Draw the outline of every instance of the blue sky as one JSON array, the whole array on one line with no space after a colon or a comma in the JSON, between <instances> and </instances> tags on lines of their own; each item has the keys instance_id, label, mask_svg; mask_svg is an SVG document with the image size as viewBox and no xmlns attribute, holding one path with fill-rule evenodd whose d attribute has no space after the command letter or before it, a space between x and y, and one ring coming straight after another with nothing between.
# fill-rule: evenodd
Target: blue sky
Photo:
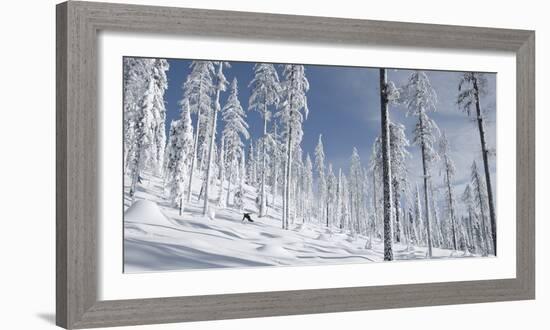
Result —
<instances>
[{"instance_id":1,"label":"blue sky","mask_svg":"<svg viewBox=\"0 0 550 330\"><path fill-rule=\"evenodd\" d=\"M304 152L313 156L318 137L322 132L327 162L332 163L336 171L339 167L347 174L349 167L349 160L354 146L358 149L362 162L366 165L369 159L373 141L380 131L380 114L378 68L370 68L335 66L305 65L306 73L311 88L307 94L310 114L303 124L304 134L302 145ZM477 126L467 115L459 110L456 104L457 91L460 73L444 71L426 71L433 87L438 95L437 112L430 114L441 130L446 132L451 144L452 156L457 168L456 183L456 193L461 194L465 184L469 179L471 162L476 159L480 168L482 166L479 137ZM178 103L182 97L182 86L189 72L190 60L181 60L169 59L168 86L165 96L167 111L167 128L173 119L177 119L179 115ZM488 93L482 100L482 106L487 114L487 138L489 148L496 149L496 74L487 74L488 82ZM253 63L245 62L230 62L232 67L223 71L230 82L235 76L238 81L240 102L246 111L250 94L248 86L253 77ZM390 119L405 124L407 137L411 140L415 118L405 116L405 109L400 106L390 106ZM418 147L412 145L409 149L412 156L410 160L410 181L420 183L421 163ZM263 122L258 112L247 112L247 120L252 138L256 139L261 136ZM388 78L398 86L405 83L412 70L388 69ZM442 178L439 174L439 164L433 164L432 175L435 186L441 186ZM491 164L493 184L496 188L496 165L493 157ZM227 91L222 97L222 107L228 95ZM224 123L218 121L218 132ZM280 75L281 68L276 66Z\"/></svg>"}]
</instances>

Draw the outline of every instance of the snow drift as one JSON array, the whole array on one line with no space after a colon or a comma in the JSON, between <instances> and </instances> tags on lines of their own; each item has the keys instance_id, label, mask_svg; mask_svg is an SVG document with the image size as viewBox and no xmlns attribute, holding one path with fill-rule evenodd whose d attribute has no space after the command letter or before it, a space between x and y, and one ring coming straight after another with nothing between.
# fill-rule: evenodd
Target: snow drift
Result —
<instances>
[{"instance_id":1,"label":"snow drift","mask_svg":"<svg viewBox=\"0 0 550 330\"><path fill-rule=\"evenodd\" d=\"M171 223L162 212L159 207L155 202L147 200L138 200L125 211L124 216L125 221L129 222L151 224L156 224L167 225Z\"/></svg>"}]
</instances>

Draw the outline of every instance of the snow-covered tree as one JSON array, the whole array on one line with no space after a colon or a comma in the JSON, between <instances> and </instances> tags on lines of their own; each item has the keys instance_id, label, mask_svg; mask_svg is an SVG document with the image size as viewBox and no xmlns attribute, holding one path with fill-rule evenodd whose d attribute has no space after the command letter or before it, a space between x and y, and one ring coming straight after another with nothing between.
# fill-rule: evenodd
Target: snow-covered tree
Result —
<instances>
[{"instance_id":1,"label":"snow-covered tree","mask_svg":"<svg viewBox=\"0 0 550 330\"><path fill-rule=\"evenodd\" d=\"M249 110L256 110L261 114L263 121L263 135L261 141L262 146L261 151L261 168L260 207L259 217L266 216L267 208L266 176L267 172L267 140L268 131L267 127L271 117L271 112L268 107L278 104L281 90L280 84L277 72L273 64L259 63L254 65L254 77L248 86L253 88L249 100Z\"/></svg>"},{"instance_id":2,"label":"snow-covered tree","mask_svg":"<svg viewBox=\"0 0 550 330\"><path fill-rule=\"evenodd\" d=\"M313 193L313 165L309 154L307 154L306 159L304 166L304 188L305 210L306 211L305 218L310 222L314 196Z\"/></svg>"},{"instance_id":3,"label":"snow-covered tree","mask_svg":"<svg viewBox=\"0 0 550 330\"><path fill-rule=\"evenodd\" d=\"M440 217L439 206L438 208L439 202L438 204L440 193L439 195L440 190L433 185L433 182L430 181L429 188L430 196L433 196L430 200L430 209L432 213L432 220L433 218L432 227L432 240L433 246L441 248L442 247L448 247L452 245L446 243L449 243L448 236L448 232L446 228L442 225Z\"/></svg>"},{"instance_id":4,"label":"snow-covered tree","mask_svg":"<svg viewBox=\"0 0 550 330\"><path fill-rule=\"evenodd\" d=\"M123 65L124 113L124 169L126 174L128 173L129 165L135 155L135 150L137 142L138 126L138 119L141 115L140 111L140 103L149 85L149 79L153 61L146 59L128 57L124 59Z\"/></svg>"},{"instance_id":5,"label":"snow-covered tree","mask_svg":"<svg viewBox=\"0 0 550 330\"><path fill-rule=\"evenodd\" d=\"M290 220L293 224L298 216L302 215L303 207L301 194L302 190L302 186L303 166L302 158L303 153L302 148L298 144L294 150L293 157L292 172L295 173L291 182L291 198L292 206L291 208L292 212Z\"/></svg>"},{"instance_id":6,"label":"snow-covered tree","mask_svg":"<svg viewBox=\"0 0 550 330\"><path fill-rule=\"evenodd\" d=\"M205 189L204 200L203 215L209 215L210 199L210 187L213 173L212 168L214 156L215 140L215 136L217 129L217 118L218 114L221 110L220 97L221 92L225 91L227 87L227 81L223 73L223 68L230 66L228 62L217 62L217 69L214 82L214 88L215 94L213 107L213 111L210 116L210 134L208 144L209 142L209 150L207 154L207 163L205 181ZM233 92L228 99L228 103L235 102L234 99L238 102L237 93L237 81L235 77L232 86L232 90ZM237 104L240 108L240 103Z\"/></svg>"},{"instance_id":7,"label":"snow-covered tree","mask_svg":"<svg viewBox=\"0 0 550 330\"><path fill-rule=\"evenodd\" d=\"M379 198L382 194L380 193L381 179L380 181L381 173L381 157L379 157L380 143L380 137L377 137L373 143L370 157L369 166L369 172L372 179L372 194L371 192L373 206L372 223L371 229L372 233L369 237L369 241L368 246L371 247L372 241L372 234L376 233L378 236L378 229L380 226L379 206Z\"/></svg>"},{"instance_id":8,"label":"snow-covered tree","mask_svg":"<svg viewBox=\"0 0 550 330\"><path fill-rule=\"evenodd\" d=\"M459 93L457 102L461 109L466 112L468 116L475 116L478 126L483 161L487 195L489 207L489 215L491 227L492 245L493 250L497 251L496 220L495 211L489 162L490 152L487 145L486 139L484 114L481 108L480 101L480 97L487 94L487 78L483 73L465 72L462 76L458 88Z\"/></svg>"},{"instance_id":9,"label":"snow-covered tree","mask_svg":"<svg viewBox=\"0 0 550 330\"><path fill-rule=\"evenodd\" d=\"M348 180L350 200L350 219L353 225L352 224L353 233L359 233L359 225L363 218L363 177L364 179L363 172L361 161L357 148L354 147L352 153L350 161L349 179Z\"/></svg>"},{"instance_id":10,"label":"snow-covered tree","mask_svg":"<svg viewBox=\"0 0 550 330\"><path fill-rule=\"evenodd\" d=\"M279 174L283 166L283 150L281 142L281 138L278 131L278 126L276 122L274 122L271 128L271 130L266 137L267 147L268 152L270 161L271 183L272 204L274 205L276 196L278 196L279 188L280 175Z\"/></svg>"},{"instance_id":11,"label":"snow-covered tree","mask_svg":"<svg viewBox=\"0 0 550 330\"><path fill-rule=\"evenodd\" d=\"M138 59L143 61L140 71L133 73L145 75L135 79L140 80L139 84L144 81L147 87L143 91L143 93L137 104L129 105L127 110L131 112L132 124L125 125L125 128L131 129L132 133L124 134L132 136L133 146L129 148L131 153L127 155L128 159L127 165L131 183L129 194L133 200L137 186L141 179L141 173L147 168L157 171L163 165L162 157L159 157L159 151L163 153L165 141L161 141L164 133L159 136L158 129L164 130L164 116L160 115L165 111L164 104L164 93L167 87L165 72L168 68L168 64L165 60L157 59ZM160 142L163 146L159 147Z\"/></svg>"},{"instance_id":12,"label":"snow-covered tree","mask_svg":"<svg viewBox=\"0 0 550 330\"><path fill-rule=\"evenodd\" d=\"M415 191L414 215L414 223L413 227L416 244L422 244L423 238L426 235L421 234L424 233L423 226L422 208L421 203L419 189L417 184Z\"/></svg>"},{"instance_id":13,"label":"snow-covered tree","mask_svg":"<svg viewBox=\"0 0 550 330\"><path fill-rule=\"evenodd\" d=\"M167 140L167 144L165 148L165 154L163 168L164 179L163 183L163 187L167 190L167 183L170 176L170 172L172 171L173 165L173 161L171 158L174 154L172 150L176 144L176 139L179 122L180 120L176 119L171 121Z\"/></svg>"},{"instance_id":14,"label":"snow-covered tree","mask_svg":"<svg viewBox=\"0 0 550 330\"><path fill-rule=\"evenodd\" d=\"M332 164L330 162L328 166L327 177L326 212L327 212L326 223L326 228L330 227L332 221L334 223L336 219L335 212L337 205L338 182L333 170Z\"/></svg>"},{"instance_id":15,"label":"snow-covered tree","mask_svg":"<svg viewBox=\"0 0 550 330\"><path fill-rule=\"evenodd\" d=\"M193 151L188 183L187 198L187 202L190 202L195 171L198 156L199 144L204 144L208 135L208 120L212 111L212 98L214 91L214 85L213 81L214 71L214 64L210 61L193 61L190 66L191 70L183 86L183 98L189 102L191 113L197 114L197 121L193 146Z\"/></svg>"},{"instance_id":16,"label":"snow-covered tree","mask_svg":"<svg viewBox=\"0 0 550 330\"><path fill-rule=\"evenodd\" d=\"M263 168L262 163L263 155L262 157L263 143L263 138L260 138L255 141L254 163L256 175L255 187L256 186L258 191L257 194L259 198L258 199L258 208L262 207L261 206L261 181Z\"/></svg>"},{"instance_id":17,"label":"snow-covered tree","mask_svg":"<svg viewBox=\"0 0 550 330\"><path fill-rule=\"evenodd\" d=\"M239 166L244 166L243 151L244 146L241 137L248 139L250 136L248 132L248 125L245 120L246 115L238 99L238 92L237 81L235 78L232 83L229 97L222 111L222 119L224 123L224 128L222 132L222 138L224 141L225 148L224 152L227 169L227 178L228 184L226 201L229 203L229 199L231 192L231 184L234 179L235 174L239 172Z\"/></svg>"},{"instance_id":18,"label":"snow-covered tree","mask_svg":"<svg viewBox=\"0 0 550 330\"><path fill-rule=\"evenodd\" d=\"M294 148L301 143L303 133L302 126L302 122L308 116L307 98L306 93L309 89L309 83L306 77L303 65L294 65L291 64L283 66L283 74L284 80L282 83L281 100L277 114L285 128L285 172L283 184L284 190L283 229L288 229L288 222L290 214L290 209L289 205L290 201L291 184L293 176L292 173L292 159Z\"/></svg>"},{"instance_id":19,"label":"snow-covered tree","mask_svg":"<svg viewBox=\"0 0 550 330\"><path fill-rule=\"evenodd\" d=\"M413 132L414 136L413 143L420 147L421 153L423 173L425 217L428 249L428 257L432 257L432 242L430 222L429 191L429 183L430 175L429 164L437 158L437 154L434 149L435 135L440 132L436 124L427 114L432 111L436 112L437 95L431 85L428 76L423 71L414 71L410 76L407 83L402 90L402 99L407 109L407 115L417 116L418 120Z\"/></svg>"},{"instance_id":20,"label":"snow-covered tree","mask_svg":"<svg viewBox=\"0 0 550 330\"><path fill-rule=\"evenodd\" d=\"M343 172L340 179L341 185L341 198L342 198L340 207L341 211L341 218L340 229L347 230L350 225L350 202L349 197L350 197L348 180L346 176Z\"/></svg>"},{"instance_id":21,"label":"snow-covered tree","mask_svg":"<svg viewBox=\"0 0 550 330\"><path fill-rule=\"evenodd\" d=\"M233 203L233 207L240 211L243 209L244 205L245 186L246 170L246 159L243 148L241 148L240 157L239 155L237 170L238 168L238 184L236 190L234 194Z\"/></svg>"},{"instance_id":22,"label":"snow-covered tree","mask_svg":"<svg viewBox=\"0 0 550 330\"><path fill-rule=\"evenodd\" d=\"M473 233L474 223L474 217L475 217L474 213L475 207L471 185L470 183L467 183L463 193L461 199L464 204L465 208L467 211L467 231L471 248L475 250L474 231Z\"/></svg>"},{"instance_id":23,"label":"snow-covered tree","mask_svg":"<svg viewBox=\"0 0 550 330\"><path fill-rule=\"evenodd\" d=\"M450 155L451 152L450 145L445 133L443 133L441 137L439 145L440 149L440 154L442 162L443 171L445 188L446 192L446 201L448 213L449 218L451 222L451 230L453 249L457 251L457 235L454 193L453 185L454 177L456 170L454 163Z\"/></svg>"},{"instance_id":24,"label":"snow-covered tree","mask_svg":"<svg viewBox=\"0 0 550 330\"><path fill-rule=\"evenodd\" d=\"M411 250L412 249L412 245L416 238L416 234L415 232L416 230L414 225L415 223L413 215L413 208L410 207L405 210L406 215L406 224L405 228L406 230L406 234L407 250Z\"/></svg>"},{"instance_id":25,"label":"snow-covered tree","mask_svg":"<svg viewBox=\"0 0 550 330\"><path fill-rule=\"evenodd\" d=\"M458 248L466 253L469 253L471 249L471 238L469 232L469 222L467 217L462 216L458 217L457 216L458 221L457 225L458 239Z\"/></svg>"},{"instance_id":26,"label":"snow-covered tree","mask_svg":"<svg viewBox=\"0 0 550 330\"><path fill-rule=\"evenodd\" d=\"M399 98L399 93L393 83L387 81L387 76L386 69L382 68L379 71L379 82L381 113L381 137L380 141L381 145L382 163L383 204L384 224L384 260L388 261L393 260L393 233L392 222L393 216L392 211L393 207L392 202L392 179L390 145L390 129L389 104Z\"/></svg>"},{"instance_id":27,"label":"snow-covered tree","mask_svg":"<svg viewBox=\"0 0 550 330\"><path fill-rule=\"evenodd\" d=\"M370 211L368 207L369 203L369 175L367 167L363 166L361 173L362 175L361 183L362 193L362 219L361 223L362 229L362 233L365 235L371 235L369 232L371 227L370 216Z\"/></svg>"},{"instance_id":28,"label":"snow-covered tree","mask_svg":"<svg viewBox=\"0 0 550 330\"><path fill-rule=\"evenodd\" d=\"M477 208L479 211L481 238L484 245L483 251L483 255L487 255L490 251L490 248L488 244L488 239L492 234L491 230L488 234L486 219L486 212L487 214L486 206L488 198L487 195L487 190L484 182L478 170L476 162L474 161L471 168L471 182L473 190L474 198ZM489 240L493 241L492 236Z\"/></svg>"},{"instance_id":29,"label":"snow-covered tree","mask_svg":"<svg viewBox=\"0 0 550 330\"><path fill-rule=\"evenodd\" d=\"M219 169L218 178L220 183L218 190L218 207L226 207L226 201L223 196L223 192L225 177L226 170L227 170L225 154L225 139L222 131L222 136L221 138L218 156L218 171Z\"/></svg>"},{"instance_id":30,"label":"snow-covered tree","mask_svg":"<svg viewBox=\"0 0 550 330\"><path fill-rule=\"evenodd\" d=\"M154 106L154 118L155 122L154 141L154 147L151 167L156 174L161 174L162 169L162 165L164 162L164 154L166 142L165 128L166 112L164 97L165 92L168 87L168 81L166 73L169 69L169 64L167 60L163 59L155 59L153 63L152 72L155 82L155 91L153 100Z\"/></svg>"},{"instance_id":31,"label":"snow-covered tree","mask_svg":"<svg viewBox=\"0 0 550 330\"><path fill-rule=\"evenodd\" d=\"M170 129L167 149L166 174L166 186L173 203L179 207L180 216L184 208L184 199L185 183L189 178L188 174L191 163L193 144L193 128L191 120L189 104L185 99L182 103L181 116L179 120L172 121Z\"/></svg>"},{"instance_id":32,"label":"snow-covered tree","mask_svg":"<svg viewBox=\"0 0 550 330\"><path fill-rule=\"evenodd\" d=\"M368 239L365 248L370 249L372 248L373 238L377 231L378 213L378 191L375 167L371 166L376 162L372 162L372 157L370 162L369 160L369 167L365 173L366 177L365 181L368 187L368 195L371 197L368 203L370 211L368 215L368 219L369 223L367 228L368 232Z\"/></svg>"},{"instance_id":33,"label":"snow-covered tree","mask_svg":"<svg viewBox=\"0 0 550 330\"><path fill-rule=\"evenodd\" d=\"M139 105L138 114L136 118L136 144L134 148L134 153L129 164L129 169L131 180L131 185L129 193L130 197L133 199L138 183L142 181L141 174L142 172L150 161L152 157L152 152L154 149L154 129L155 125L153 115L154 80L149 79L148 87Z\"/></svg>"},{"instance_id":34,"label":"snow-covered tree","mask_svg":"<svg viewBox=\"0 0 550 330\"><path fill-rule=\"evenodd\" d=\"M395 230L395 234L397 242L401 242L401 222L404 221L401 212L401 196L408 188L408 171L407 162L410 157L410 154L407 149L409 142L405 134L405 128L403 125L395 123L390 123L390 152L391 162L392 184L393 200L395 216L395 222L396 226Z\"/></svg>"},{"instance_id":35,"label":"snow-covered tree","mask_svg":"<svg viewBox=\"0 0 550 330\"><path fill-rule=\"evenodd\" d=\"M250 185L254 187L256 186L257 177L255 159L254 154L255 156L254 146L252 142L251 142L248 147L247 153L246 174L246 182Z\"/></svg>"},{"instance_id":36,"label":"snow-covered tree","mask_svg":"<svg viewBox=\"0 0 550 330\"><path fill-rule=\"evenodd\" d=\"M448 229L446 223L443 223L440 218L440 211L439 207L442 203L441 200L442 194L442 190L439 186L435 186L431 179L428 183L428 190L430 198L429 210L432 214L430 216L432 220L430 224L431 228L431 233L432 245L435 247L441 247L448 248L452 247L450 231Z\"/></svg>"},{"instance_id":37,"label":"snow-covered tree","mask_svg":"<svg viewBox=\"0 0 550 330\"><path fill-rule=\"evenodd\" d=\"M338 174L336 185L336 192L334 216L334 220L337 226L341 229L343 229L342 216L342 199L343 201L342 192L342 176L343 176L341 167L340 169L339 167Z\"/></svg>"},{"instance_id":38,"label":"snow-covered tree","mask_svg":"<svg viewBox=\"0 0 550 330\"><path fill-rule=\"evenodd\" d=\"M325 170L325 157L324 148L322 140L322 135L319 134L318 143L315 149L315 168L317 175L317 185L318 201L317 218L321 221L326 220L328 223L328 216L326 213L326 204L327 184Z\"/></svg>"},{"instance_id":39,"label":"snow-covered tree","mask_svg":"<svg viewBox=\"0 0 550 330\"><path fill-rule=\"evenodd\" d=\"M389 126L390 140L390 147L389 145L391 164L391 181L393 209L395 222L394 225L394 235L397 242L401 242L401 221L403 217L401 213L401 204L402 194L406 192L409 188L408 175L408 169L407 162L410 157L410 154L407 149L410 145L405 133L405 127L400 124L390 122ZM371 164L371 170L374 168L382 169L382 150L380 142L381 138L376 138L373 149L374 154L373 157L375 164Z\"/></svg>"}]
</instances>

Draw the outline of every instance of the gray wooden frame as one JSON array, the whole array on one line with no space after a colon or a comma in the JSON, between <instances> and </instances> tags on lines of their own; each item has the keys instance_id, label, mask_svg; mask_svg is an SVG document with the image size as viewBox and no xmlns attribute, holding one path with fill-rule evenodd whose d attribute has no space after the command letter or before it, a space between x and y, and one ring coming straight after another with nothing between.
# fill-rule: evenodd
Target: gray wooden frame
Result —
<instances>
[{"instance_id":1,"label":"gray wooden frame","mask_svg":"<svg viewBox=\"0 0 550 330\"><path fill-rule=\"evenodd\" d=\"M68 2L57 5L57 42L56 195L57 226L56 267L56 323L64 328L81 328L268 316L452 304L534 299L535 291L535 35L533 31L329 18L145 6L84 2ZM368 44L427 47L460 50L490 50L515 52L517 60L517 257L517 278L491 280L271 292L109 301L98 301L97 243L98 239L98 190L97 33L102 30L275 40L294 42L322 42L363 45Z\"/></svg>"}]
</instances>

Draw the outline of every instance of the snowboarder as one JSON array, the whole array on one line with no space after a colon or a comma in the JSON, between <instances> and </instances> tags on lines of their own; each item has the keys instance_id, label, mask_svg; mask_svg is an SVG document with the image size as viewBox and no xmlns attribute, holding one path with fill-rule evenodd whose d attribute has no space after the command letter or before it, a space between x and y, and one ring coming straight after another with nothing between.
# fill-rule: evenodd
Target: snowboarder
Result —
<instances>
[{"instance_id":1,"label":"snowboarder","mask_svg":"<svg viewBox=\"0 0 550 330\"><path fill-rule=\"evenodd\" d=\"M250 222L254 222L250 216L251 213L245 213L243 214L242 223L245 219L248 220Z\"/></svg>"}]
</instances>

